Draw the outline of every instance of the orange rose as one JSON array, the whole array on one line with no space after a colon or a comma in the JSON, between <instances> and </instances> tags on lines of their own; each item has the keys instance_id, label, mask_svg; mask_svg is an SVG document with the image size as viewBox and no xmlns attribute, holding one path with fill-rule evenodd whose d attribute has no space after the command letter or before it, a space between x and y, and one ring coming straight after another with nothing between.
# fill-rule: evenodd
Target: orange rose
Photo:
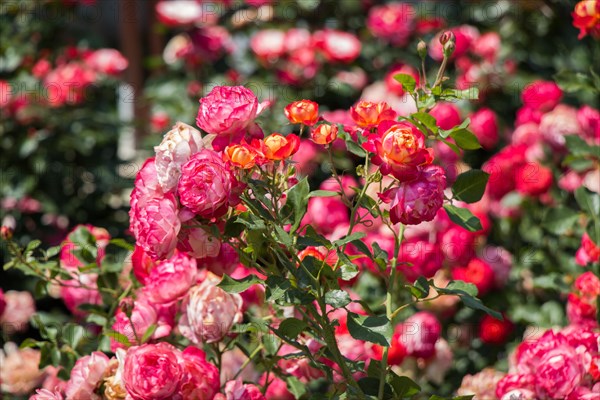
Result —
<instances>
[{"instance_id":1,"label":"orange rose","mask_svg":"<svg viewBox=\"0 0 600 400\"><path fill-rule=\"evenodd\" d=\"M291 134L284 136L278 133L274 133L264 139L265 157L270 160L281 160L289 157L298 151L300 140L297 135Z\"/></svg>"},{"instance_id":2,"label":"orange rose","mask_svg":"<svg viewBox=\"0 0 600 400\"><path fill-rule=\"evenodd\" d=\"M371 128L376 126L381 122L385 120L395 120L397 114L387 103L383 102L378 103L366 101L360 101L350 109L350 116L357 125L362 128Z\"/></svg>"},{"instance_id":3,"label":"orange rose","mask_svg":"<svg viewBox=\"0 0 600 400\"><path fill-rule=\"evenodd\" d=\"M311 132L311 138L314 143L324 145L328 144L334 141L337 137L338 132L338 128L336 125L328 124L323 124L314 128Z\"/></svg>"},{"instance_id":4,"label":"orange rose","mask_svg":"<svg viewBox=\"0 0 600 400\"><path fill-rule=\"evenodd\" d=\"M573 25L580 30L579 39L581 39L589 34L595 38L600 38L600 1L594 0L583 0L576 4L574 11L572 14L573 20Z\"/></svg>"},{"instance_id":5,"label":"orange rose","mask_svg":"<svg viewBox=\"0 0 600 400\"><path fill-rule=\"evenodd\" d=\"M256 164L257 152L253 148L246 144L238 144L240 145L227 146L224 151L224 160L229 161L236 167L244 169L249 169L253 168Z\"/></svg>"},{"instance_id":6,"label":"orange rose","mask_svg":"<svg viewBox=\"0 0 600 400\"><path fill-rule=\"evenodd\" d=\"M309 126L313 126L318 120L318 104L312 101L308 100L302 100L291 103L285 107L284 112L289 121L294 124L303 124Z\"/></svg>"}]
</instances>

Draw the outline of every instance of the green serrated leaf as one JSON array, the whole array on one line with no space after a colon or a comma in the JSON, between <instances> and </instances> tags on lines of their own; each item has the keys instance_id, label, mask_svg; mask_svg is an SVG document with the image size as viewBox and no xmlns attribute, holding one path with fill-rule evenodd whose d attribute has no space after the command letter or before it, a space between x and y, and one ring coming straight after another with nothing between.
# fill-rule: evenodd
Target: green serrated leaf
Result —
<instances>
[{"instance_id":1,"label":"green serrated leaf","mask_svg":"<svg viewBox=\"0 0 600 400\"><path fill-rule=\"evenodd\" d=\"M465 150L475 150L480 148L481 146L476 136L471 132L467 129L457 129L452 132L450 136L455 140L457 146Z\"/></svg>"},{"instance_id":2,"label":"green serrated leaf","mask_svg":"<svg viewBox=\"0 0 600 400\"><path fill-rule=\"evenodd\" d=\"M255 284L262 284L265 282L254 275L249 275L245 277L238 280L232 278L227 275L223 275L221 282L217 286L229 293L238 293L242 292L246 290L250 287Z\"/></svg>"},{"instance_id":3,"label":"green serrated leaf","mask_svg":"<svg viewBox=\"0 0 600 400\"><path fill-rule=\"evenodd\" d=\"M439 133L439 127L437 126L437 122L435 118L431 115L427 113L422 112L418 112L413 114L412 113L411 117L417 120L435 134Z\"/></svg>"},{"instance_id":4,"label":"green serrated leaf","mask_svg":"<svg viewBox=\"0 0 600 400\"><path fill-rule=\"evenodd\" d=\"M382 346L390 346L390 342L393 332L392 325L386 316L363 316L353 313L348 313L347 325L351 336L358 340L362 340L378 344Z\"/></svg>"},{"instance_id":5,"label":"green serrated leaf","mask_svg":"<svg viewBox=\"0 0 600 400\"><path fill-rule=\"evenodd\" d=\"M452 192L456 198L467 203L473 203L479 201L482 197L485 191L487 183L490 175L483 171L475 169L472 169L457 176L456 180L452 187Z\"/></svg>"},{"instance_id":6,"label":"green serrated leaf","mask_svg":"<svg viewBox=\"0 0 600 400\"><path fill-rule=\"evenodd\" d=\"M290 392L296 398L294 399L298 399L304 395L307 391L307 389L306 384L302 383L299 379L293 376L290 376L286 378L287 386Z\"/></svg>"},{"instance_id":7,"label":"green serrated leaf","mask_svg":"<svg viewBox=\"0 0 600 400\"><path fill-rule=\"evenodd\" d=\"M401 73L400 74L396 74L393 78L398 82L402 84L403 89L407 92L411 93L415 90L416 86L416 82L415 78L410 75Z\"/></svg>"},{"instance_id":8,"label":"green serrated leaf","mask_svg":"<svg viewBox=\"0 0 600 400\"><path fill-rule=\"evenodd\" d=\"M472 232L474 232L482 230L482 225L478 218L473 215L469 209L457 207L449 204L445 204L444 208L451 221L460 226Z\"/></svg>"},{"instance_id":9,"label":"green serrated leaf","mask_svg":"<svg viewBox=\"0 0 600 400\"><path fill-rule=\"evenodd\" d=\"M350 303L351 299L349 295L346 291L342 290L332 290L327 292L324 297L325 303L335 308L340 308L344 307Z\"/></svg>"},{"instance_id":10,"label":"green serrated leaf","mask_svg":"<svg viewBox=\"0 0 600 400\"><path fill-rule=\"evenodd\" d=\"M335 191L323 190L317 190L310 192L309 196L310 198L317 197L336 197L340 195L340 193Z\"/></svg>"},{"instance_id":11,"label":"green serrated leaf","mask_svg":"<svg viewBox=\"0 0 600 400\"><path fill-rule=\"evenodd\" d=\"M361 239L367 236L364 232L355 232L351 234L333 242L333 245L337 247L342 247L344 244L352 242L352 241Z\"/></svg>"},{"instance_id":12,"label":"green serrated leaf","mask_svg":"<svg viewBox=\"0 0 600 400\"><path fill-rule=\"evenodd\" d=\"M285 319L281 322L277 331L280 335L285 337L291 340L295 340L301 332L305 330L309 325L305 322L294 317Z\"/></svg>"},{"instance_id":13,"label":"green serrated leaf","mask_svg":"<svg viewBox=\"0 0 600 400\"><path fill-rule=\"evenodd\" d=\"M421 387L416 383L409 378L405 376L399 376L391 370L388 380L392 387L397 398L401 398L410 397L415 395L421 392Z\"/></svg>"},{"instance_id":14,"label":"green serrated leaf","mask_svg":"<svg viewBox=\"0 0 600 400\"><path fill-rule=\"evenodd\" d=\"M290 189L287 193L287 204L291 205L293 212L293 223L290 232L292 233L296 231L300 224L307 210L310 188L307 178L305 177Z\"/></svg>"}]
</instances>

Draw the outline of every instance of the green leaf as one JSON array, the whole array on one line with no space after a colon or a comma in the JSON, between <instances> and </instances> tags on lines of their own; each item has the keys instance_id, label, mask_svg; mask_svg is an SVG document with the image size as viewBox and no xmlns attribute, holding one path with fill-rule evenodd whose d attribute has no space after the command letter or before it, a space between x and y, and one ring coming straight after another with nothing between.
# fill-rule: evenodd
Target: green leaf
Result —
<instances>
[{"instance_id":1,"label":"green leaf","mask_svg":"<svg viewBox=\"0 0 600 400\"><path fill-rule=\"evenodd\" d=\"M462 123L448 130L440 129L439 128L439 133L440 137L444 138L444 139L448 137L453 133L458 130L465 129L469 126L470 122L470 118L466 118Z\"/></svg>"},{"instance_id":2,"label":"green leaf","mask_svg":"<svg viewBox=\"0 0 600 400\"><path fill-rule=\"evenodd\" d=\"M358 267L349 259L347 255L340 251L338 251L337 254L341 263L341 267L339 269L339 275L342 280L347 281L352 279L358 275L359 271Z\"/></svg>"},{"instance_id":3,"label":"green leaf","mask_svg":"<svg viewBox=\"0 0 600 400\"><path fill-rule=\"evenodd\" d=\"M126 346L127 347L131 346L131 344L126 336L118 332L111 330L106 330L105 333L106 336Z\"/></svg>"},{"instance_id":4,"label":"green leaf","mask_svg":"<svg viewBox=\"0 0 600 400\"><path fill-rule=\"evenodd\" d=\"M355 232L351 234L333 242L333 245L337 247L341 247L345 244L350 242L364 238L367 235L363 232Z\"/></svg>"},{"instance_id":5,"label":"green leaf","mask_svg":"<svg viewBox=\"0 0 600 400\"><path fill-rule=\"evenodd\" d=\"M288 318L284 320L280 323L279 327L276 331L281 335L291 340L295 340L299 334L303 331L308 327L307 323L301 320L291 317L293 318Z\"/></svg>"},{"instance_id":6,"label":"green leaf","mask_svg":"<svg viewBox=\"0 0 600 400\"><path fill-rule=\"evenodd\" d=\"M398 82L402 84L403 88L406 92L412 93L415 90L416 86L416 80L411 75L405 74L396 74L393 78Z\"/></svg>"},{"instance_id":7,"label":"green leaf","mask_svg":"<svg viewBox=\"0 0 600 400\"><path fill-rule=\"evenodd\" d=\"M430 287L429 283L425 277L421 276L413 283L415 284L411 287L417 290L416 291L416 292L412 290L411 291L414 296L418 298L424 298L428 296L430 291Z\"/></svg>"},{"instance_id":8,"label":"green leaf","mask_svg":"<svg viewBox=\"0 0 600 400\"><path fill-rule=\"evenodd\" d=\"M62 331L62 337L66 344L68 344L71 348L76 349L80 343L86 336L86 330L81 326L71 323L67 323L64 327Z\"/></svg>"},{"instance_id":9,"label":"green leaf","mask_svg":"<svg viewBox=\"0 0 600 400\"><path fill-rule=\"evenodd\" d=\"M133 245L121 238L114 238L116 239L111 239L109 243L111 244L129 251L133 251L136 247Z\"/></svg>"},{"instance_id":10,"label":"green leaf","mask_svg":"<svg viewBox=\"0 0 600 400\"><path fill-rule=\"evenodd\" d=\"M310 188L307 178L305 177L287 192L287 204L291 205L293 212L293 223L290 232L292 233L296 231L300 224L307 210Z\"/></svg>"},{"instance_id":11,"label":"green leaf","mask_svg":"<svg viewBox=\"0 0 600 400\"><path fill-rule=\"evenodd\" d=\"M489 176L486 172L476 169L472 169L457 176L456 180L452 187L452 192L456 198L467 203L473 203L479 201L482 197L485 191Z\"/></svg>"},{"instance_id":12,"label":"green leaf","mask_svg":"<svg viewBox=\"0 0 600 400\"><path fill-rule=\"evenodd\" d=\"M335 308L340 308L344 307L350 303L351 299L349 295L346 291L342 290L331 290L325 294L324 299L326 304L330 305Z\"/></svg>"},{"instance_id":13,"label":"green leaf","mask_svg":"<svg viewBox=\"0 0 600 400\"><path fill-rule=\"evenodd\" d=\"M232 278L227 275L223 275L221 282L217 286L229 293L238 293L242 292L246 290L250 287L255 284L264 284L264 281L254 275L249 275L245 277L238 280Z\"/></svg>"},{"instance_id":14,"label":"green leaf","mask_svg":"<svg viewBox=\"0 0 600 400\"><path fill-rule=\"evenodd\" d=\"M367 152L360 146L356 143L351 140L347 140L346 143L347 149L350 153L354 154L359 157L364 158L367 154Z\"/></svg>"},{"instance_id":15,"label":"green leaf","mask_svg":"<svg viewBox=\"0 0 600 400\"><path fill-rule=\"evenodd\" d=\"M275 301L281 299L285 294L291 287L291 284L289 280L282 277L274 276L270 276L266 279L265 283L267 298L268 301Z\"/></svg>"},{"instance_id":16,"label":"green leaf","mask_svg":"<svg viewBox=\"0 0 600 400\"><path fill-rule=\"evenodd\" d=\"M287 386L290 392L296 398L294 399L298 399L301 397L306 393L307 389L307 388L306 384L302 383L299 379L293 376L290 376L286 378Z\"/></svg>"},{"instance_id":17,"label":"green leaf","mask_svg":"<svg viewBox=\"0 0 600 400\"><path fill-rule=\"evenodd\" d=\"M362 378L358 381L358 384L361 389L366 395L375 397L378 396L380 380L379 378L366 376ZM384 392L383 399L391 399L393 395L392 389L390 385L386 383L384 386ZM353 396L349 398L354 398Z\"/></svg>"},{"instance_id":18,"label":"green leaf","mask_svg":"<svg viewBox=\"0 0 600 400\"><path fill-rule=\"evenodd\" d=\"M489 308L482 303L480 299L473 297L469 295L459 295L459 297L464 304L468 307L477 310L483 311L489 315L499 320L503 320L502 314L496 311Z\"/></svg>"},{"instance_id":19,"label":"green leaf","mask_svg":"<svg viewBox=\"0 0 600 400\"><path fill-rule=\"evenodd\" d=\"M593 193L589 191L583 187L579 187L575 192L575 197L577 202L583 211L592 216L597 215L600 209L600 195Z\"/></svg>"},{"instance_id":20,"label":"green leaf","mask_svg":"<svg viewBox=\"0 0 600 400\"><path fill-rule=\"evenodd\" d=\"M465 293L471 296L478 296L478 291L477 287L473 284L458 280L452 281L444 288L440 288L436 289L441 293L454 294L463 294Z\"/></svg>"},{"instance_id":21,"label":"green leaf","mask_svg":"<svg viewBox=\"0 0 600 400\"><path fill-rule=\"evenodd\" d=\"M25 249L25 253L30 252L36 249L37 248L41 245L41 241L39 240L32 240L32 241L28 243Z\"/></svg>"},{"instance_id":22,"label":"green leaf","mask_svg":"<svg viewBox=\"0 0 600 400\"><path fill-rule=\"evenodd\" d=\"M549 209L544 219L543 227L552 233L557 235L561 235L570 230L578 219L579 217L579 213L569 208L562 206Z\"/></svg>"},{"instance_id":23,"label":"green leaf","mask_svg":"<svg viewBox=\"0 0 600 400\"><path fill-rule=\"evenodd\" d=\"M576 135L566 135L564 136L566 143L566 145L570 152L571 153L577 155L589 155L592 151L592 147L584 140L580 136Z\"/></svg>"},{"instance_id":24,"label":"green leaf","mask_svg":"<svg viewBox=\"0 0 600 400\"><path fill-rule=\"evenodd\" d=\"M156 330L157 329L157 325L156 324L152 324L147 328L142 337L141 340L142 343L146 343L152 336Z\"/></svg>"},{"instance_id":25,"label":"green leaf","mask_svg":"<svg viewBox=\"0 0 600 400\"><path fill-rule=\"evenodd\" d=\"M451 221L460 226L472 232L474 232L482 230L482 225L478 218L473 215L469 209L457 207L449 204L445 204L444 208Z\"/></svg>"},{"instance_id":26,"label":"green leaf","mask_svg":"<svg viewBox=\"0 0 600 400\"><path fill-rule=\"evenodd\" d=\"M465 150L475 150L480 148L481 146L477 138L473 133L466 129L458 129L454 130L450 136L455 140L457 146Z\"/></svg>"},{"instance_id":27,"label":"green leaf","mask_svg":"<svg viewBox=\"0 0 600 400\"><path fill-rule=\"evenodd\" d=\"M317 197L335 197L340 195L340 193L335 191L323 190L317 190L310 192L309 196L310 198Z\"/></svg>"},{"instance_id":28,"label":"green leaf","mask_svg":"<svg viewBox=\"0 0 600 400\"><path fill-rule=\"evenodd\" d=\"M416 383L409 378L405 376L399 376L391 370L390 372L389 383L390 383L395 393L397 398L401 398L410 397L415 395L421 392L421 387Z\"/></svg>"},{"instance_id":29,"label":"green leaf","mask_svg":"<svg viewBox=\"0 0 600 400\"><path fill-rule=\"evenodd\" d=\"M390 342L393 332L392 325L386 316L363 316L353 313L348 313L348 318L347 323L350 334L355 339L367 341L378 344L382 346L390 346Z\"/></svg>"},{"instance_id":30,"label":"green leaf","mask_svg":"<svg viewBox=\"0 0 600 400\"><path fill-rule=\"evenodd\" d=\"M281 341L277 336L272 334L267 334L269 335L262 335L262 336L261 340L267 354L271 356L275 355L278 352Z\"/></svg>"},{"instance_id":31,"label":"green leaf","mask_svg":"<svg viewBox=\"0 0 600 400\"><path fill-rule=\"evenodd\" d=\"M418 112L413 114L412 113L411 117L417 120L435 134L437 134L439 130L436 119L431 115L427 113L422 112Z\"/></svg>"}]
</instances>

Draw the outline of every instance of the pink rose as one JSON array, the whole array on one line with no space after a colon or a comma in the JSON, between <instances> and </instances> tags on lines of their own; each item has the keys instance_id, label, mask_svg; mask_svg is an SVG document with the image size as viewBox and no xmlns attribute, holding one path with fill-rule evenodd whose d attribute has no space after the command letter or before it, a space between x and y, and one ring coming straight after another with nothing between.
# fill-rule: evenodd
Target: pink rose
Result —
<instances>
[{"instance_id":1,"label":"pink rose","mask_svg":"<svg viewBox=\"0 0 600 400\"><path fill-rule=\"evenodd\" d=\"M526 105L517 110L517 114L515 124L516 127L520 126L524 124L533 123L538 124L540 123L543 112L535 108Z\"/></svg>"},{"instance_id":2,"label":"pink rose","mask_svg":"<svg viewBox=\"0 0 600 400\"><path fill-rule=\"evenodd\" d=\"M194 56L198 57L199 64L205 60L215 61L234 50L234 43L228 30L222 26L215 25L213 26L204 26L190 32L190 36L193 44Z\"/></svg>"},{"instance_id":3,"label":"pink rose","mask_svg":"<svg viewBox=\"0 0 600 400\"><path fill-rule=\"evenodd\" d=\"M580 135L582 130L577 117L577 110L569 106L563 105L558 105L551 111L542 116L540 124L540 131L546 142L551 145L554 149L563 150L566 142L565 137L567 135L575 134Z\"/></svg>"},{"instance_id":4,"label":"pink rose","mask_svg":"<svg viewBox=\"0 0 600 400\"><path fill-rule=\"evenodd\" d=\"M414 282L419 276L423 276L427 278L433 277L438 270L442 268L443 254L437 245L428 241L418 240L411 240L403 241L400 250L399 261L404 264L399 264L399 268L409 282Z\"/></svg>"},{"instance_id":5,"label":"pink rose","mask_svg":"<svg viewBox=\"0 0 600 400\"><path fill-rule=\"evenodd\" d=\"M356 59L360 54L362 46L360 40L353 34L348 32L330 29L314 32L313 36L314 46L321 51L325 58L331 62L350 63Z\"/></svg>"},{"instance_id":6,"label":"pink rose","mask_svg":"<svg viewBox=\"0 0 600 400\"><path fill-rule=\"evenodd\" d=\"M585 105L577 111L577 118L579 123L583 130L583 133L589 143L596 144L596 145L600 144L600 111L589 106Z\"/></svg>"},{"instance_id":7,"label":"pink rose","mask_svg":"<svg viewBox=\"0 0 600 400\"><path fill-rule=\"evenodd\" d=\"M250 39L250 47L257 57L268 64L273 62L285 54L286 50L285 46L286 38L286 33L277 29L266 29L258 32Z\"/></svg>"},{"instance_id":8,"label":"pink rose","mask_svg":"<svg viewBox=\"0 0 600 400\"><path fill-rule=\"evenodd\" d=\"M263 396L259 388L252 384L243 384L241 380L237 379L239 380L230 381L225 384L224 394L220 394L215 397L215 400L266 400L265 396Z\"/></svg>"},{"instance_id":9,"label":"pink rose","mask_svg":"<svg viewBox=\"0 0 600 400\"><path fill-rule=\"evenodd\" d=\"M504 399L505 395L514 391L523 391L526 396L520 397L514 397L517 399L529 399L533 400L534 396L533 392L534 388L535 376L531 374L508 374L497 383L496 392L496 397Z\"/></svg>"},{"instance_id":10,"label":"pink rose","mask_svg":"<svg viewBox=\"0 0 600 400\"><path fill-rule=\"evenodd\" d=\"M128 394L134 400L171 400L177 398L185 371L180 362L182 353L174 347L166 342L155 344L147 344L129 349L125 357L123 374L122 378Z\"/></svg>"},{"instance_id":11,"label":"pink rose","mask_svg":"<svg viewBox=\"0 0 600 400\"><path fill-rule=\"evenodd\" d=\"M453 267L452 274L453 279L460 280L473 284L477 287L479 295L485 295L494 287L495 281L494 271L489 264L478 258L473 258L465 267Z\"/></svg>"},{"instance_id":12,"label":"pink rose","mask_svg":"<svg viewBox=\"0 0 600 400\"><path fill-rule=\"evenodd\" d=\"M310 225L318 231L327 234L331 233L338 226L348 224L349 222L348 208L338 197L315 197L310 199L309 198L307 212L302 221L302 225Z\"/></svg>"},{"instance_id":13,"label":"pink rose","mask_svg":"<svg viewBox=\"0 0 600 400\"><path fill-rule=\"evenodd\" d=\"M408 42L415 28L416 13L412 5L405 3L396 2L374 7L369 11L366 24L368 28L374 36L384 39L396 46L405 46Z\"/></svg>"},{"instance_id":14,"label":"pink rose","mask_svg":"<svg viewBox=\"0 0 600 400\"><path fill-rule=\"evenodd\" d=\"M496 32L491 31L484 34L475 40L472 51L475 54L479 56L485 60L491 63L495 63L499 54L501 46L501 39L500 35Z\"/></svg>"},{"instance_id":15,"label":"pink rose","mask_svg":"<svg viewBox=\"0 0 600 400\"><path fill-rule=\"evenodd\" d=\"M159 21L166 25L175 27L185 25L193 24L194 22L213 23L217 17L217 13L213 12L204 12L204 7L199 3L185 0L169 1L161 1L156 4L155 8L157 15Z\"/></svg>"},{"instance_id":16,"label":"pink rose","mask_svg":"<svg viewBox=\"0 0 600 400\"><path fill-rule=\"evenodd\" d=\"M516 183L516 188L518 192L524 195L535 196L539 196L547 192L551 187L553 179L552 171L548 168L536 163L528 163L518 168L515 179Z\"/></svg>"},{"instance_id":17,"label":"pink rose","mask_svg":"<svg viewBox=\"0 0 600 400\"><path fill-rule=\"evenodd\" d=\"M479 37L479 31L475 27L468 25L460 25L462 26L455 27L449 30L455 35L455 49L450 59L457 59L466 54L471 49L473 44ZM443 32L440 32L431 40L428 46L429 55L435 60L440 62L443 58L443 46L440 41L440 37Z\"/></svg>"},{"instance_id":18,"label":"pink rose","mask_svg":"<svg viewBox=\"0 0 600 400\"><path fill-rule=\"evenodd\" d=\"M6 303L3 290L0 287L0 318L1 318L6 306Z\"/></svg>"},{"instance_id":19,"label":"pink rose","mask_svg":"<svg viewBox=\"0 0 600 400\"><path fill-rule=\"evenodd\" d=\"M84 261L78 259L74 252L83 248L89 245L86 241L82 243L78 230L86 230L85 234L88 234L92 236L95 242L95 249L97 253L96 263L100 264L105 254L105 249L111 239L110 235L106 229L97 227L88 224L86 225L78 225L68 234L66 239L62 244L60 255L60 263L61 267L70 270L85 266Z\"/></svg>"},{"instance_id":20,"label":"pink rose","mask_svg":"<svg viewBox=\"0 0 600 400\"><path fill-rule=\"evenodd\" d=\"M241 311L242 305L242 299L239 294L230 294L215 285L219 282L215 278L209 276L199 285L192 287L182 305L182 315L179 322L179 329L184 336L196 344L218 342L228 333L234 323L241 321L242 315Z\"/></svg>"},{"instance_id":21,"label":"pink rose","mask_svg":"<svg viewBox=\"0 0 600 400\"><path fill-rule=\"evenodd\" d=\"M37 389L35 394L30 397L29 400L63 400L63 395L58 390L54 391L51 391L47 389Z\"/></svg>"},{"instance_id":22,"label":"pink rose","mask_svg":"<svg viewBox=\"0 0 600 400\"><path fill-rule=\"evenodd\" d=\"M440 337L442 328L440 323L434 315L428 312L420 311L408 318L402 325L401 335L400 339L406 348L409 355L415 357L427 358L432 357L435 353L435 347L436 343Z\"/></svg>"},{"instance_id":23,"label":"pink rose","mask_svg":"<svg viewBox=\"0 0 600 400\"><path fill-rule=\"evenodd\" d=\"M35 302L31 294L26 291L15 291L11 290L4 293L4 311L0 316L0 326L2 327L2 331L8 333L21 332L27 329L30 319L36 311Z\"/></svg>"},{"instance_id":24,"label":"pink rose","mask_svg":"<svg viewBox=\"0 0 600 400\"><path fill-rule=\"evenodd\" d=\"M90 55L85 58L85 62L95 71L109 75L118 75L128 68L128 61L118 50L106 48L107 49L100 49L93 51Z\"/></svg>"},{"instance_id":25,"label":"pink rose","mask_svg":"<svg viewBox=\"0 0 600 400\"><path fill-rule=\"evenodd\" d=\"M235 180L228 166L217 152L208 149L204 149L190 157L189 161L182 166L182 174L178 186L178 191L181 204L200 217L208 219L222 216L233 202L232 193L236 184Z\"/></svg>"},{"instance_id":26,"label":"pink rose","mask_svg":"<svg viewBox=\"0 0 600 400\"><path fill-rule=\"evenodd\" d=\"M525 154L527 149L527 145L509 145L493 156L485 163L482 169L486 172L490 174L489 182L486 188L486 193L488 193L493 200L498 200L508 193L514 190L516 186L515 177L517 169L526 163Z\"/></svg>"},{"instance_id":27,"label":"pink rose","mask_svg":"<svg viewBox=\"0 0 600 400\"><path fill-rule=\"evenodd\" d=\"M154 150L156 154L155 165L158 180L165 194L176 188L181 172L181 166L188 161L191 156L201 150L204 146L200 132L188 125L178 121L173 128L167 132L159 146L155 146Z\"/></svg>"},{"instance_id":28,"label":"pink rose","mask_svg":"<svg viewBox=\"0 0 600 400\"><path fill-rule=\"evenodd\" d=\"M139 345L142 338L150 327L154 325L156 327L154 332L150 338L155 340L167 336L171 333L173 321L168 321L164 318L160 318L155 306L147 301L144 296L133 301L130 300L126 302L127 306L132 307L129 318L122 308L118 310L115 316L115 321L111 329L125 336L129 341L130 345ZM119 348L122 343L112 341L113 348Z\"/></svg>"},{"instance_id":29,"label":"pink rose","mask_svg":"<svg viewBox=\"0 0 600 400\"><path fill-rule=\"evenodd\" d=\"M582 382L587 369L582 355L578 353L570 346L562 346L545 353L540 361L540 365L535 372L536 382L535 388L537 395L541 398L565 398Z\"/></svg>"},{"instance_id":30,"label":"pink rose","mask_svg":"<svg viewBox=\"0 0 600 400\"><path fill-rule=\"evenodd\" d=\"M173 193L163 194L158 181L154 159L152 158L146 161L136 178L130 201L131 208L129 212L130 220L130 229L135 237L138 245L152 258L156 260L167 258L172 255L177 244L177 238L181 225L178 215L179 211L177 201Z\"/></svg>"},{"instance_id":31,"label":"pink rose","mask_svg":"<svg viewBox=\"0 0 600 400\"><path fill-rule=\"evenodd\" d=\"M496 114L490 108L483 108L470 115L471 123L469 128L475 135L483 148L487 150L490 150L495 147L499 140L498 129L498 124Z\"/></svg>"},{"instance_id":32,"label":"pink rose","mask_svg":"<svg viewBox=\"0 0 600 400\"><path fill-rule=\"evenodd\" d=\"M177 252L170 258L160 262L153 268L148 277L147 284L144 288L144 292L150 301L159 304L165 304L179 299L184 296L196 281L198 271L195 259L182 252Z\"/></svg>"},{"instance_id":33,"label":"pink rose","mask_svg":"<svg viewBox=\"0 0 600 400\"><path fill-rule=\"evenodd\" d=\"M15 343L9 342L4 345L4 351L0 351L0 380L2 393L6 393L18 396L28 395L33 389L40 386L43 380L43 373L39 368L41 355L40 351L29 348L19 349Z\"/></svg>"},{"instance_id":34,"label":"pink rose","mask_svg":"<svg viewBox=\"0 0 600 400\"><path fill-rule=\"evenodd\" d=\"M417 178L413 181L401 183L398 187L393 188L380 195L384 202L390 203L390 215L391 221L395 224L399 222L408 225L415 225L425 221L431 221L443 204L444 196L443 192L446 186L446 178L443 170L440 166L429 165L421 170Z\"/></svg>"},{"instance_id":35,"label":"pink rose","mask_svg":"<svg viewBox=\"0 0 600 400\"><path fill-rule=\"evenodd\" d=\"M307 383L315 379L323 377L323 372L317 368L315 368L310 359L304 356L289 358L284 357L293 354L297 354L297 349L289 344L283 344L277 355L282 357L277 363L278 367L287 374L294 376L303 382ZM313 339L309 339L303 343L312 352L316 353L321 347L319 343ZM347 356L347 352L342 352Z\"/></svg>"},{"instance_id":36,"label":"pink rose","mask_svg":"<svg viewBox=\"0 0 600 400\"><path fill-rule=\"evenodd\" d=\"M177 249L188 254L190 257L199 258L213 257L218 256L221 245L220 240L202 228L193 228L189 229L185 229L181 232Z\"/></svg>"},{"instance_id":37,"label":"pink rose","mask_svg":"<svg viewBox=\"0 0 600 400\"><path fill-rule=\"evenodd\" d=\"M156 262L152 258L146 254L141 246L136 245L131 257L132 266L133 272L136 278L141 284L145 285L148 276L151 270L156 266Z\"/></svg>"},{"instance_id":38,"label":"pink rose","mask_svg":"<svg viewBox=\"0 0 600 400\"><path fill-rule=\"evenodd\" d=\"M206 96L200 99L200 104L197 116L196 123L203 131L224 137L223 143L218 142L219 146L215 146L215 141L213 145L217 149L231 143L238 142L248 130L252 130L255 118L263 111L268 103L259 103L257 98L252 91L242 86L217 86Z\"/></svg>"},{"instance_id":39,"label":"pink rose","mask_svg":"<svg viewBox=\"0 0 600 400\"><path fill-rule=\"evenodd\" d=\"M47 90L47 95L44 97L50 107L60 107L66 104L71 105L81 103L85 98L87 88L96 80L96 73L92 69L85 65L78 62L70 62L58 66L47 74L44 80L44 86Z\"/></svg>"},{"instance_id":40,"label":"pink rose","mask_svg":"<svg viewBox=\"0 0 600 400\"><path fill-rule=\"evenodd\" d=\"M501 247L490 246L486 246L481 252L480 258L490 266L494 273L496 287L502 288L508 281L513 262L512 255L505 249Z\"/></svg>"},{"instance_id":41,"label":"pink rose","mask_svg":"<svg viewBox=\"0 0 600 400\"><path fill-rule=\"evenodd\" d=\"M524 88L521 94L521 99L524 105L537 110L546 111L552 110L557 105L558 105L562 97L563 92L555 82L538 80L531 83Z\"/></svg>"},{"instance_id":42,"label":"pink rose","mask_svg":"<svg viewBox=\"0 0 600 400\"><path fill-rule=\"evenodd\" d=\"M430 111L430 115L434 117L436 121L437 126L443 129L448 130L458 125L462 122L459 110L457 106L452 103L444 102L440 102Z\"/></svg>"},{"instance_id":43,"label":"pink rose","mask_svg":"<svg viewBox=\"0 0 600 400\"><path fill-rule=\"evenodd\" d=\"M218 276L226 274L230 275L239 264L239 256L235 249L230 244L223 243L218 250L218 254L213 256L204 257L198 260L198 265L199 269L204 268Z\"/></svg>"},{"instance_id":44,"label":"pink rose","mask_svg":"<svg viewBox=\"0 0 600 400\"><path fill-rule=\"evenodd\" d=\"M265 395L268 399L275 400L294 400L295 396L290 393L288 389L285 381L277 377L272 374L268 375L268 377L266 373L261 376L260 381L261 385L268 385Z\"/></svg>"},{"instance_id":45,"label":"pink rose","mask_svg":"<svg viewBox=\"0 0 600 400\"><path fill-rule=\"evenodd\" d=\"M80 305L87 304L93 304L97 305L102 304L102 298L97 286L97 274L79 274L76 278L69 280L62 280L60 288L60 296L68 309L75 315L79 317L84 317L87 313L79 308Z\"/></svg>"},{"instance_id":46,"label":"pink rose","mask_svg":"<svg viewBox=\"0 0 600 400\"><path fill-rule=\"evenodd\" d=\"M182 358L183 376L180 389L182 400L211 400L219 392L220 386L219 370L212 364L207 361L204 352L196 347L191 346L184 349L181 356Z\"/></svg>"},{"instance_id":47,"label":"pink rose","mask_svg":"<svg viewBox=\"0 0 600 400\"><path fill-rule=\"evenodd\" d=\"M576 259L579 265L585 266L589 263L594 263L600 261L600 245L596 244L589 236L587 233L584 233L581 240L581 246L577 252Z\"/></svg>"},{"instance_id":48,"label":"pink rose","mask_svg":"<svg viewBox=\"0 0 600 400\"><path fill-rule=\"evenodd\" d=\"M109 358L102 352L95 351L90 355L80 358L76 363L71 372L71 375L66 387L65 393L68 399L77 400L100 400L102 397L94 393L97 386L104 376L109 364Z\"/></svg>"}]
</instances>

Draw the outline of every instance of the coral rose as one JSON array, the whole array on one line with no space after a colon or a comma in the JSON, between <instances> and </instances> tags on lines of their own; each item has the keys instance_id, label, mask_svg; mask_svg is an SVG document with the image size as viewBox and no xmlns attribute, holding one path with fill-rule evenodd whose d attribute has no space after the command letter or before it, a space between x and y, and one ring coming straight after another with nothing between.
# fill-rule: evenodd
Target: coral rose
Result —
<instances>
[{"instance_id":1,"label":"coral rose","mask_svg":"<svg viewBox=\"0 0 600 400\"><path fill-rule=\"evenodd\" d=\"M301 101L296 101L287 105L284 110L284 113L288 120L293 124L303 124L309 126L313 126L317 121L319 117L318 108L319 108L318 104L312 101L308 100L299 100Z\"/></svg>"},{"instance_id":2,"label":"coral rose","mask_svg":"<svg viewBox=\"0 0 600 400\"><path fill-rule=\"evenodd\" d=\"M350 116L357 125L362 128L371 128L379 125L382 121L391 120L395 120L397 113L385 102L380 102L360 101L350 108Z\"/></svg>"}]
</instances>

